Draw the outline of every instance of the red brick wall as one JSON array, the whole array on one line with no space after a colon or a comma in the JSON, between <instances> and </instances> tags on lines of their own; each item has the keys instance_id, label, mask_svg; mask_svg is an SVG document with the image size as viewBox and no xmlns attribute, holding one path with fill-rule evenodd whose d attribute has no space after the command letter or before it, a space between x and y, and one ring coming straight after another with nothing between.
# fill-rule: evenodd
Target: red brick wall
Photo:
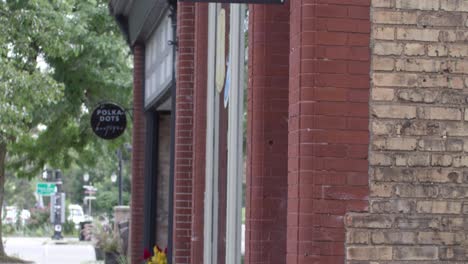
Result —
<instances>
[{"instance_id":1,"label":"red brick wall","mask_svg":"<svg viewBox=\"0 0 468 264\"><path fill-rule=\"evenodd\" d=\"M133 96L133 115L132 160L132 174L131 197L130 251L131 264L136 264L141 262L143 255L143 237L144 215L143 207L144 203L144 167L145 149L144 145L145 133L145 126L143 104L143 97L144 69L145 65L144 54L144 45L135 44L134 49Z\"/></svg>"},{"instance_id":2,"label":"red brick wall","mask_svg":"<svg viewBox=\"0 0 468 264\"><path fill-rule=\"evenodd\" d=\"M192 3L182 3L178 2L177 19L178 52L177 65L176 112L175 143L174 208L174 238L173 253L174 263L180 264L191 263L190 258L191 252L190 248L191 240L192 214L192 184L193 132L193 105L194 71L194 23L195 5Z\"/></svg>"},{"instance_id":3,"label":"red brick wall","mask_svg":"<svg viewBox=\"0 0 468 264\"><path fill-rule=\"evenodd\" d=\"M193 177L192 218L192 232L191 255L191 264L201 264L203 263L204 207L205 179L206 141L206 119L207 109L206 102L207 92L206 88L207 84L207 59L208 3L197 3L195 6L195 70L194 97L194 106L193 153Z\"/></svg>"},{"instance_id":4,"label":"red brick wall","mask_svg":"<svg viewBox=\"0 0 468 264\"><path fill-rule=\"evenodd\" d=\"M369 48L370 30L370 0L299 0L291 2L290 71L289 118L288 203L288 226L287 263L345 263L344 248L345 234L343 217L346 212L367 210L368 184L368 164L369 124L368 115L370 56Z\"/></svg>"},{"instance_id":5,"label":"red brick wall","mask_svg":"<svg viewBox=\"0 0 468 264\"><path fill-rule=\"evenodd\" d=\"M283 5L249 5L249 70L248 97L247 159L246 222L246 263L283 264L286 258L286 223L287 201L287 180L288 94L289 43L287 40L289 36L289 4Z\"/></svg>"}]
</instances>

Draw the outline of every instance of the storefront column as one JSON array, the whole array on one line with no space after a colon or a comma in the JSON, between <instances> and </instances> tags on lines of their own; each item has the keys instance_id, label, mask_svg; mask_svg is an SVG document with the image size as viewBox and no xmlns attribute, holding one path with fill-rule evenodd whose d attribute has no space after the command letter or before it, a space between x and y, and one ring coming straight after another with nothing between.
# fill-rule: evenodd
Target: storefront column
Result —
<instances>
[{"instance_id":1,"label":"storefront column","mask_svg":"<svg viewBox=\"0 0 468 264\"><path fill-rule=\"evenodd\" d=\"M175 128L174 134L175 138L174 190L173 252L173 263L182 264L190 264L191 249L192 205L192 188L193 180L192 176L193 166L193 99L194 77L194 40L195 4L178 2L177 15L177 37L178 43L176 87L176 96L175 101L176 105Z\"/></svg>"},{"instance_id":2,"label":"storefront column","mask_svg":"<svg viewBox=\"0 0 468 264\"><path fill-rule=\"evenodd\" d=\"M287 198L288 104L289 42L289 3L282 5L249 5L249 58L248 67L249 71L248 94L247 155L246 218L246 230L245 236L246 242L245 263L255 263L284 264L286 257L286 224Z\"/></svg>"},{"instance_id":3,"label":"storefront column","mask_svg":"<svg viewBox=\"0 0 468 264\"><path fill-rule=\"evenodd\" d=\"M195 63L194 104L193 155L193 190L192 205L193 209L191 249L191 264L201 264L203 263L204 209L205 177L206 141L206 130L207 76L207 71L208 21L208 3L197 3L195 6Z\"/></svg>"},{"instance_id":4,"label":"storefront column","mask_svg":"<svg viewBox=\"0 0 468 264\"><path fill-rule=\"evenodd\" d=\"M133 124L132 147L132 173L131 196L131 209L130 232L130 238L129 253L132 264L137 264L141 263L143 252L144 204L144 188L145 184L144 179L145 139L145 127L143 103L144 77L144 69L145 65L144 48L143 44L136 44L133 49L134 61L133 84Z\"/></svg>"},{"instance_id":5,"label":"storefront column","mask_svg":"<svg viewBox=\"0 0 468 264\"><path fill-rule=\"evenodd\" d=\"M339 1L291 0L290 30L289 131L287 260L287 264L311 263L330 264L345 263L345 239L344 216L347 212L363 211L367 209L368 185L369 106L370 68L370 53L369 49L370 29L370 0Z\"/></svg>"}]
</instances>

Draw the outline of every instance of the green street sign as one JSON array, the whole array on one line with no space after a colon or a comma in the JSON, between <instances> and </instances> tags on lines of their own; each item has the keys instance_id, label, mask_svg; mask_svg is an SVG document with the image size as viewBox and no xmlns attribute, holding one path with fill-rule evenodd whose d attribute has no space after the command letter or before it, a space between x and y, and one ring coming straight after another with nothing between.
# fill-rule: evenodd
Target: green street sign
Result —
<instances>
[{"instance_id":1,"label":"green street sign","mask_svg":"<svg viewBox=\"0 0 468 264\"><path fill-rule=\"evenodd\" d=\"M37 183L36 189L36 193L39 195L46 196L50 196L56 193L56 184L54 183L40 182L42 183Z\"/></svg>"}]
</instances>

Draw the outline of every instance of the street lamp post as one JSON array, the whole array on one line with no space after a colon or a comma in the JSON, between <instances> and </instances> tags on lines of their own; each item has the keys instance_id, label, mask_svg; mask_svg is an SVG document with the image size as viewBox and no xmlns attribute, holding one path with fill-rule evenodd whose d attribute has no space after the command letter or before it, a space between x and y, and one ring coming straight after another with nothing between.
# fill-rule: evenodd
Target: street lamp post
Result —
<instances>
[{"instance_id":1,"label":"street lamp post","mask_svg":"<svg viewBox=\"0 0 468 264\"><path fill-rule=\"evenodd\" d=\"M83 176L83 178L84 182L88 182L90 177L89 174L90 173L85 173Z\"/></svg>"},{"instance_id":2,"label":"street lamp post","mask_svg":"<svg viewBox=\"0 0 468 264\"><path fill-rule=\"evenodd\" d=\"M114 171L111 176L111 182L114 183L117 181L117 176Z\"/></svg>"},{"instance_id":3,"label":"street lamp post","mask_svg":"<svg viewBox=\"0 0 468 264\"><path fill-rule=\"evenodd\" d=\"M86 201L88 201L88 215L91 217L92 212L91 207L91 203L94 198L95 200L95 197L91 195L96 194L97 188L93 187L91 182L89 185L84 185L83 188L85 189L85 193L88 195L84 198L86 204ZM90 177L88 172L83 175L83 179L86 184L88 182Z\"/></svg>"},{"instance_id":4,"label":"street lamp post","mask_svg":"<svg viewBox=\"0 0 468 264\"><path fill-rule=\"evenodd\" d=\"M116 150L116 152L118 159L118 204L120 207L123 203L122 198L122 152L120 148Z\"/></svg>"}]
</instances>

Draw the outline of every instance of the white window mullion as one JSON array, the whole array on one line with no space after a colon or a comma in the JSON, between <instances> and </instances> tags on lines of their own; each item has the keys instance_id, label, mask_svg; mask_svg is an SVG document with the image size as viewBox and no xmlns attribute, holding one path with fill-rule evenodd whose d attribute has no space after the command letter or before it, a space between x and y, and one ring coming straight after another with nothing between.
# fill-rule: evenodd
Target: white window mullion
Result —
<instances>
[{"instance_id":1,"label":"white window mullion","mask_svg":"<svg viewBox=\"0 0 468 264\"><path fill-rule=\"evenodd\" d=\"M212 217L213 221L212 226L212 260L211 264L217 264L218 246L218 242L219 208L219 149L219 108L219 93L215 92L215 100L214 105L215 109L214 118L214 152L213 181L213 208Z\"/></svg>"},{"instance_id":2,"label":"white window mullion","mask_svg":"<svg viewBox=\"0 0 468 264\"><path fill-rule=\"evenodd\" d=\"M217 118L215 101L216 103L215 78L215 58L216 36L217 4L213 3L210 3L208 13L208 35L207 86L207 120L206 143L206 163L205 190L204 213L204 251L203 264L216 264L216 259L213 258L213 254L216 254L217 248L216 249L217 244L214 236L215 234L213 226L218 223L214 218L216 211L215 209L215 196L218 194L214 192L215 184L215 178L217 178L218 159L217 154L218 153L216 141L216 127L219 127L218 122L215 121Z\"/></svg>"},{"instance_id":3,"label":"white window mullion","mask_svg":"<svg viewBox=\"0 0 468 264\"><path fill-rule=\"evenodd\" d=\"M226 264L239 264L241 260L241 212L243 165L243 112L244 38L243 29L245 5L231 4L230 39L230 69L231 87L229 92L228 127L227 191L226 202ZM221 5L210 3L208 14L208 48L207 123L206 146L206 170L204 224L204 264L217 264L218 241L219 197L218 189L219 179L219 135L220 95L216 92L215 83L216 47L216 39L217 19Z\"/></svg>"},{"instance_id":4,"label":"white window mullion","mask_svg":"<svg viewBox=\"0 0 468 264\"><path fill-rule=\"evenodd\" d=\"M242 195L243 159L243 124L242 119L243 115L244 55L244 38L243 29L245 6L240 4L231 4L230 7L230 70L231 83L229 99L228 148L227 200L226 225L226 264L237 264L241 263L241 207Z\"/></svg>"}]
</instances>

